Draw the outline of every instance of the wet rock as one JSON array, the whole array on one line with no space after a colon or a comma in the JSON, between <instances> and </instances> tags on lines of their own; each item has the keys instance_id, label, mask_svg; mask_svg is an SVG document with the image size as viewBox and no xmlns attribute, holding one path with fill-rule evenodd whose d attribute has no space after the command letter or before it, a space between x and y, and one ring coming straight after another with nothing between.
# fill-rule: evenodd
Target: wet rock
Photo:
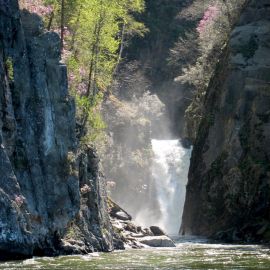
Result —
<instances>
[{"instance_id":1,"label":"wet rock","mask_svg":"<svg viewBox=\"0 0 270 270\"><path fill-rule=\"evenodd\" d=\"M159 227L157 226L150 226L150 229L154 236L161 236L166 235L164 231Z\"/></svg>"},{"instance_id":2,"label":"wet rock","mask_svg":"<svg viewBox=\"0 0 270 270\"><path fill-rule=\"evenodd\" d=\"M109 212L111 217L114 218L124 221L128 221L132 220L131 214L130 216L124 209L123 209L117 204L109 198L108 197Z\"/></svg>"},{"instance_id":3,"label":"wet rock","mask_svg":"<svg viewBox=\"0 0 270 270\"><path fill-rule=\"evenodd\" d=\"M62 250L62 254L68 255L83 254L88 254L86 253L91 252L85 245L79 242L78 243L75 241L68 242L64 241L62 244L61 248Z\"/></svg>"},{"instance_id":4,"label":"wet rock","mask_svg":"<svg viewBox=\"0 0 270 270\"><path fill-rule=\"evenodd\" d=\"M165 236L147 236L149 237L145 237L139 240L140 243L151 247L176 247L174 242L169 237Z\"/></svg>"},{"instance_id":5,"label":"wet rock","mask_svg":"<svg viewBox=\"0 0 270 270\"><path fill-rule=\"evenodd\" d=\"M114 240L117 246L117 238L123 243L126 248L143 248L147 246L160 247L173 247L175 246L172 240L168 237L165 234L159 227L155 226L151 226L151 228L143 228L131 220L123 220L122 217L117 218L114 211L117 209L122 209L109 198L109 209L114 209L113 211L110 211L111 222L115 235ZM155 232L158 236L153 236ZM123 209L124 213L126 213Z\"/></svg>"},{"instance_id":6,"label":"wet rock","mask_svg":"<svg viewBox=\"0 0 270 270\"><path fill-rule=\"evenodd\" d=\"M154 235L150 229L149 228L145 228L142 230L145 236L154 236Z\"/></svg>"},{"instance_id":7,"label":"wet rock","mask_svg":"<svg viewBox=\"0 0 270 270\"><path fill-rule=\"evenodd\" d=\"M119 211L115 213L114 216L119 219L122 220L126 221L129 220L130 220L130 216L126 214L126 213L122 211Z\"/></svg>"},{"instance_id":8,"label":"wet rock","mask_svg":"<svg viewBox=\"0 0 270 270\"><path fill-rule=\"evenodd\" d=\"M128 231L136 233L139 232L140 227L139 229L134 223L130 222L129 222L125 224L124 229Z\"/></svg>"},{"instance_id":9,"label":"wet rock","mask_svg":"<svg viewBox=\"0 0 270 270\"><path fill-rule=\"evenodd\" d=\"M64 238L65 241L75 246L75 252L81 249L86 252L101 251L112 251L114 248L114 232L111 224L106 200L107 196L105 186L105 180L100 168L100 162L96 151L93 147L84 145L86 146L81 147L76 159L79 170L79 182L81 193L81 200L79 213L67 229ZM83 243L84 247L82 249L80 243ZM116 246L120 246L119 242ZM76 248L80 245L80 249Z\"/></svg>"}]
</instances>

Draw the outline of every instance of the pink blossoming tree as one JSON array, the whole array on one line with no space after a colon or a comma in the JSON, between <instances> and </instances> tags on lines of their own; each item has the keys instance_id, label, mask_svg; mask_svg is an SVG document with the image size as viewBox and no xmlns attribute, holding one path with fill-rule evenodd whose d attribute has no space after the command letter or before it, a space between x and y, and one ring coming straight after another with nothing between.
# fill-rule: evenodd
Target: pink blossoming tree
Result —
<instances>
[{"instance_id":1,"label":"pink blossoming tree","mask_svg":"<svg viewBox=\"0 0 270 270\"><path fill-rule=\"evenodd\" d=\"M21 8L27 9L29 12L38 14L40 16L45 16L50 15L53 11L53 7L50 5L44 5L42 0L21 0L20 3Z\"/></svg>"},{"instance_id":2,"label":"pink blossoming tree","mask_svg":"<svg viewBox=\"0 0 270 270\"><path fill-rule=\"evenodd\" d=\"M193 94L192 102L186 112L186 118L191 125L187 128L190 132L189 137L195 139L194 130L198 130L198 126L204 113L204 101L209 83L214 73L219 60L227 46L229 38L233 25L238 19L241 12L248 0L194 0L192 4L182 11L180 15L187 20L192 22L199 21L195 28L191 29L185 36L176 43L175 47L171 52L172 63L181 63L181 75L174 79L177 81L190 84ZM185 56L190 61L183 62Z\"/></svg>"},{"instance_id":3,"label":"pink blossoming tree","mask_svg":"<svg viewBox=\"0 0 270 270\"><path fill-rule=\"evenodd\" d=\"M218 16L220 14L220 10L218 6L216 5L212 5L208 7L204 13L203 17L200 21L197 27L197 30L200 35L204 34L204 33L207 29L207 28L213 24L215 20Z\"/></svg>"}]
</instances>

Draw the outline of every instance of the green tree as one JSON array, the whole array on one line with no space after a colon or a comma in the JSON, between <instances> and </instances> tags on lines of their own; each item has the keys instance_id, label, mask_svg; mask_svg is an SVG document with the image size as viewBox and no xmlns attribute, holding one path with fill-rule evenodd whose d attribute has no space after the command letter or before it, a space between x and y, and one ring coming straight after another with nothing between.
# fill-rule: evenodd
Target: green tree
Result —
<instances>
[{"instance_id":1,"label":"green tree","mask_svg":"<svg viewBox=\"0 0 270 270\"><path fill-rule=\"evenodd\" d=\"M90 116L88 112L92 111L93 106L97 107L99 105L96 101L101 99L102 94L106 92L112 81L118 65L121 60L126 38L131 35L143 35L146 30L143 24L134 19L133 14L144 10L144 4L142 0L131 1L129 0L114 0L110 1L98 0L83 0L77 7L71 16L66 16L68 27L71 33L66 39L71 54L68 58L68 63L69 69L76 78L71 85L77 100L83 97L84 101L88 101L88 105L83 101L84 106L79 108L79 127L80 125L79 138L85 133L85 129L89 123ZM89 131L93 125L90 120Z\"/></svg>"},{"instance_id":2,"label":"green tree","mask_svg":"<svg viewBox=\"0 0 270 270\"><path fill-rule=\"evenodd\" d=\"M88 135L92 132L97 133L99 129L105 128L99 113L99 109L104 93L108 90L121 59L128 37L135 35L143 35L146 31L144 25L135 19L135 15L144 11L144 0L39 0L20 0L22 3L21 7L27 8L32 12L36 12L43 17L48 30L53 30L59 33L61 39L62 59L67 63L69 72L69 82L71 91L77 102L77 114L79 130L78 134L79 138Z\"/></svg>"}]
</instances>

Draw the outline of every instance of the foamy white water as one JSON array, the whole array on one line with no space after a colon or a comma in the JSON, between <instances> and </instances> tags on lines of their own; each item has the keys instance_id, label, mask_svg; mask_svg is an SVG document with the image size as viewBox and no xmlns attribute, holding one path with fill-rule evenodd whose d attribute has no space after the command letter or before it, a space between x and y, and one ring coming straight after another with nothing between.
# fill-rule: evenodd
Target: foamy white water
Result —
<instances>
[{"instance_id":1,"label":"foamy white water","mask_svg":"<svg viewBox=\"0 0 270 270\"><path fill-rule=\"evenodd\" d=\"M75 269L80 270L125 270L129 269L136 270L190 270L215 270L219 269L226 270L269 270L270 260L270 251L269 247L256 245L237 245L211 244L204 242L197 243L183 240L177 244L177 248L162 248L132 249L120 252L104 253L100 253L99 257L90 255L82 256L72 256L49 258L36 258L30 261L22 261L0 262L0 270L58 270L60 269L71 270Z\"/></svg>"},{"instance_id":2,"label":"foamy white water","mask_svg":"<svg viewBox=\"0 0 270 270\"><path fill-rule=\"evenodd\" d=\"M155 225L159 226L167 233L173 235L178 233L181 223L186 191L186 186L188 178L188 173L190 162L191 153L192 149L187 149L182 146L179 140L160 140L152 139L152 149L154 154L152 168L153 183L156 194L158 205L155 207L159 208L159 215L151 215L151 212L146 204L145 209L139 212L135 219L138 223L146 226Z\"/></svg>"},{"instance_id":3,"label":"foamy white water","mask_svg":"<svg viewBox=\"0 0 270 270\"><path fill-rule=\"evenodd\" d=\"M186 186L188 178L188 172L190 163L191 149L184 148L178 140L152 140L152 147L154 154L154 161L152 171L156 187L158 200L160 208L161 214L157 224L169 234L177 234L180 228L186 192Z\"/></svg>"}]
</instances>

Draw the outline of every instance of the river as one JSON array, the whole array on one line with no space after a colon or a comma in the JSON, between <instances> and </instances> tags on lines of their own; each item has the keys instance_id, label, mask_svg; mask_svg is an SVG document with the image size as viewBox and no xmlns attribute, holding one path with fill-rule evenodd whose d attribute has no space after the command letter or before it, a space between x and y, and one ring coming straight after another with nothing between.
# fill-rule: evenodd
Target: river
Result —
<instances>
[{"instance_id":1,"label":"river","mask_svg":"<svg viewBox=\"0 0 270 270\"><path fill-rule=\"evenodd\" d=\"M49 270L59 269L98 270L175 270L199 270L203 269L212 270L243 270L270 269L270 248L258 245L238 245L216 244L211 244L204 242L197 242L179 241L176 248L151 248L140 250L132 250L120 251L109 253L96 253L91 255L81 256L74 256L51 258L36 258L23 261L0 263L0 269L17 269L30 270L34 269Z\"/></svg>"}]
</instances>

